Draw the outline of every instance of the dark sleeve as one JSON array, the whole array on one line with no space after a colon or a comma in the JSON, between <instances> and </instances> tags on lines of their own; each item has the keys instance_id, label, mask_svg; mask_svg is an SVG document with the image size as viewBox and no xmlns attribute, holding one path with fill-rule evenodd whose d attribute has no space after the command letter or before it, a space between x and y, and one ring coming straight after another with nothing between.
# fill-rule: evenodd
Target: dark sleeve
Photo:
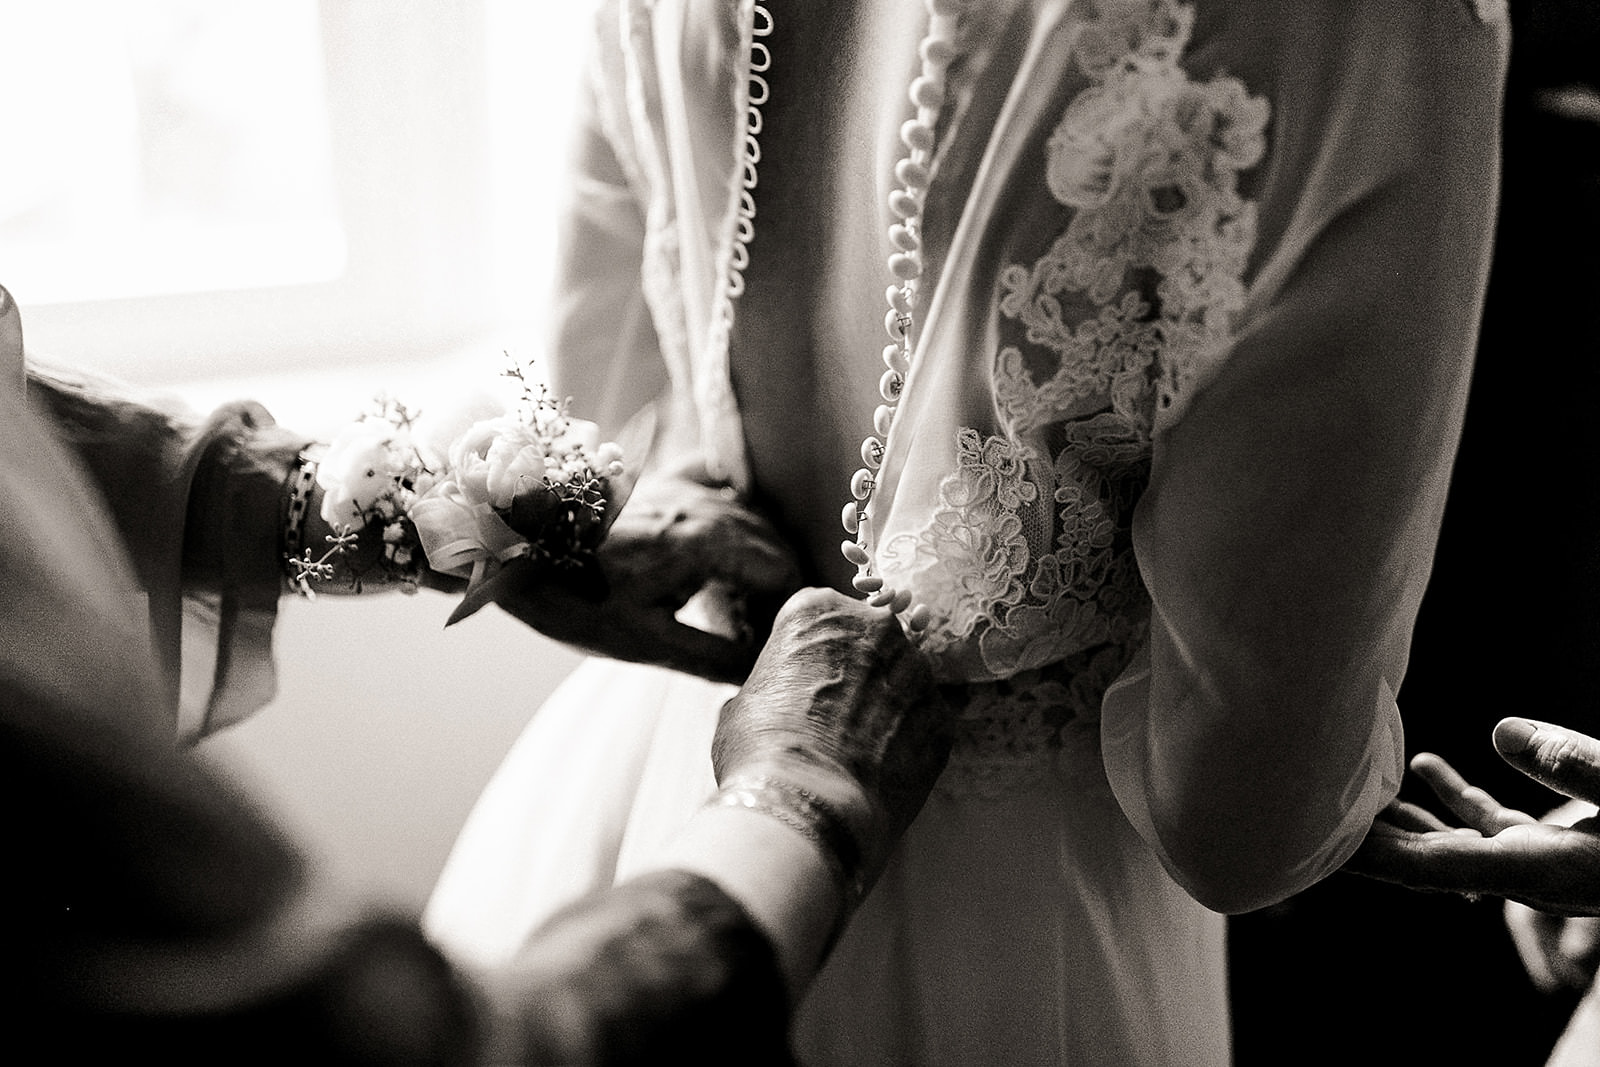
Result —
<instances>
[{"instance_id":1,"label":"dark sleeve","mask_svg":"<svg viewBox=\"0 0 1600 1067\"><path fill-rule=\"evenodd\" d=\"M525 1061L538 1064L577 1063L611 1066L682 1062L708 1067L719 1065L790 1065L787 993L773 948L739 905L708 878L668 870L641 877L570 906L537 930L524 950L508 996L526 1015Z\"/></svg>"},{"instance_id":2,"label":"dark sleeve","mask_svg":"<svg viewBox=\"0 0 1600 1067\"><path fill-rule=\"evenodd\" d=\"M247 402L227 405L206 417L113 380L33 361L28 364L28 396L101 496L145 592L170 715L176 720L181 690L197 702L184 718L197 724L189 732L205 733L259 710L276 692L270 656L270 635L282 586L281 510L288 471L307 439L279 426L262 406ZM215 652L198 663L181 663L186 606L191 627L190 646ZM205 625L204 641L193 640ZM182 686L185 666L191 675Z\"/></svg>"},{"instance_id":3,"label":"dark sleeve","mask_svg":"<svg viewBox=\"0 0 1600 1067\"><path fill-rule=\"evenodd\" d=\"M453 971L410 920L367 915L317 884L293 844L225 781L153 728L158 719L113 709L81 708L8 684L0 693L0 801L7 812L7 877L0 880L0 908L8 918L5 959L9 1045L50 1048L57 1062L457 1064L474 1061L477 1038L473 1002Z\"/></svg>"}]
</instances>

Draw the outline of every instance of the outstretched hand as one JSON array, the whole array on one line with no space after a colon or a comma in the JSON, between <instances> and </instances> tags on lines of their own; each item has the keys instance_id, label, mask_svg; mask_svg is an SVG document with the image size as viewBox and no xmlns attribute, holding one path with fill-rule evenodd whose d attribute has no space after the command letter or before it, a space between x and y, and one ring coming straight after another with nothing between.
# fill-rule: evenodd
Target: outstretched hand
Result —
<instances>
[{"instance_id":1,"label":"outstretched hand","mask_svg":"<svg viewBox=\"0 0 1600 1067\"><path fill-rule=\"evenodd\" d=\"M771 524L738 500L731 491L676 474L641 478L598 551L599 586L548 581L548 576L536 576L502 589L495 600L504 610L549 637L605 657L670 667L717 681L741 683L754 663L779 604L801 584L795 556ZM679 621L678 612L702 590L723 594L717 633Z\"/></svg>"},{"instance_id":2,"label":"outstretched hand","mask_svg":"<svg viewBox=\"0 0 1600 1067\"><path fill-rule=\"evenodd\" d=\"M1425 780L1462 826L1451 826L1424 808L1396 800L1385 810L1346 869L1419 889L1499 896L1557 916L1600 915L1600 820L1591 813L1568 826L1542 820L1500 804L1484 790L1470 785L1443 758L1424 752L1413 759L1411 769ZM1497 751L1514 767L1560 793L1591 804L1600 802L1600 740L1556 726L1512 717L1498 724L1493 735Z\"/></svg>"}]
</instances>

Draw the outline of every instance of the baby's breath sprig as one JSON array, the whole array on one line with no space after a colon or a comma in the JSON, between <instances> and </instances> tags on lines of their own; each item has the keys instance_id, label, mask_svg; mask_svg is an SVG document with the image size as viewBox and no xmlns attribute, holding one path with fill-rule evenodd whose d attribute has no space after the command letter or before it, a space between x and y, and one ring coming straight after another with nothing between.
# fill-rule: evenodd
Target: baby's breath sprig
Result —
<instances>
[{"instance_id":1,"label":"baby's breath sprig","mask_svg":"<svg viewBox=\"0 0 1600 1067\"><path fill-rule=\"evenodd\" d=\"M586 551L582 529L586 520L598 522L603 519L607 505L606 475L613 458L609 451L606 456L591 455L582 443L567 441L565 445L567 451L560 466L561 477L545 477L545 487L559 501L570 508L568 525L562 532L572 535L567 539L555 538L560 544L549 548L535 540L535 554L561 566L581 566L592 553ZM516 362L506 353L508 365L501 375L516 382L520 392L520 415L524 424L536 429L552 453L560 452L557 443L568 437L574 420L570 417L570 398L556 397L542 380L530 380L524 366Z\"/></svg>"},{"instance_id":2,"label":"baby's breath sprig","mask_svg":"<svg viewBox=\"0 0 1600 1067\"><path fill-rule=\"evenodd\" d=\"M373 400L375 410L367 417L378 419L388 423L404 434L409 435L414 432L421 412L408 407L404 402L387 393L380 393ZM419 465L421 461L419 454L418 459Z\"/></svg>"},{"instance_id":3,"label":"baby's breath sprig","mask_svg":"<svg viewBox=\"0 0 1600 1067\"><path fill-rule=\"evenodd\" d=\"M359 535L350 527L340 525L324 538L331 547L318 559L312 560L312 549L306 548L301 557L291 557L288 562L292 570L291 583L299 593L308 598L315 598L314 581L328 581L333 578L335 571L332 561L354 549Z\"/></svg>"}]
</instances>

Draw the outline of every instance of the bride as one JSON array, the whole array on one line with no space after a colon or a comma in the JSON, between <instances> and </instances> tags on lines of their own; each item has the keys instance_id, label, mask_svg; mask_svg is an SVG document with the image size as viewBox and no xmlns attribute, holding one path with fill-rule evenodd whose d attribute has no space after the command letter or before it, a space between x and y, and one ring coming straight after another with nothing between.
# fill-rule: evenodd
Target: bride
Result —
<instances>
[{"instance_id":1,"label":"bride","mask_svg":"<svg viewBox=\"0 0 1600 1067\"><path fill-rule=\"evenodd\" d=\"M504 605L548 632L617 658L588 660L536 716L466 825L427 913L432 934L486 963L510 954L537 923L576 894L655 865L675 830L714 789L709 737L778 595L800 580L857 589L900 614L963 712L948 773L805 997L794 1040L806 1063L1225 1064L1228 1059L1222 916L1278 901L1338 868L1398 786L1404 749L1395 699L1431 558L1464 402L1493 217L1504 12L1488 0L1256 3L1245 0L606 0L597 18L552 358L557 387L587 411L652 411L653 459L604 554L612 593L599 607L529 594ZM702 586L725 633L721 638L670 617Z\"/></svg>"}]
</instances>

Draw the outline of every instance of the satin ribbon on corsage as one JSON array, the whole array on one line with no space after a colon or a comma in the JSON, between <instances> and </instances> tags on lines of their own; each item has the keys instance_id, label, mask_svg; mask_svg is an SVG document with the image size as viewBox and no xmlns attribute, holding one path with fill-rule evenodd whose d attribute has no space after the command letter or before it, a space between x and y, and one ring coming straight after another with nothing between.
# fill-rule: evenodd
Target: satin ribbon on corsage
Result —
<instances>
[{"instance_id":1,"label":"satin ribbon on corsage","mask_svg":"<svg viewBox=\"0 0 1600 1067\"><path fill-rule=\"evenodd\" d=\"M521 385L521 396L511 409L485 418L483 409L432 424L394 401L381 402L379 409L335 436L320 463L316 477L324 492L321 514L338 536L357 537L352 531L382 528L385 566L413 589L423 568L468 580L467 591L446 625L462 620L493 600L502 587L535 580L558 580L604 592L594 556L632 487L619 444L601 441L596 424L570 416L566 405L516 367L505 373Z\"/></svg>"}]
</instances>

